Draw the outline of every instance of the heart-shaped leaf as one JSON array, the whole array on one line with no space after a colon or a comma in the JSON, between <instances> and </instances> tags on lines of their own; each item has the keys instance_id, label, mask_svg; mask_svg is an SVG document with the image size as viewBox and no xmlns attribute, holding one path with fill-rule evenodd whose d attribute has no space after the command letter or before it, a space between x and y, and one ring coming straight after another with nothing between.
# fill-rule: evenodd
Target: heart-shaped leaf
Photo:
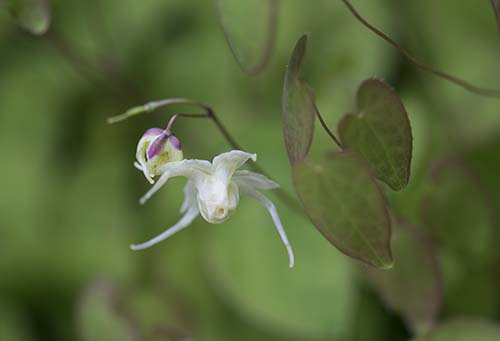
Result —
<instances>
[{"instance_id":1,"label":"heart-shaped leaf","mask_svg":"<svg viewBox=\"0 0 500 341\"><path fill-rule=\"evenodd\" d=\"M317 163L310 161L304 161L296 164L293 168L293 176L295 187L306 213L317 228L329 241L345 254L379 268L390 268L393 264L390 246L390 236L391 226L385 200L379 188L367 169L367 165L355 154L348 152L337 152L329 155Z\"/></svg>"},{"instance_id":2,"label":"heart-shaped leaf","mask_svg":"<svg viewBox=\"0 0 500 341\"><path fill-rule=\"evenodd\" d=\"M417 341L496 341L500 340L500 326L491 322L477 319L465 318L457 318L443 323L432 330L429 334L417 339Z\"/></svg>"},{"instance_id":3,"label":"heart-shaped leaf","mask_svg":"<svg viewBox=\"0 0 500 341\"><path fill-rule=\"evenodd\" d=\"M493 8L499 27L500 29L500 0L491 0L491 1Z\"/></svg>"},{"instance_id":4,"label":"heart-shaped leaf","mask_svg":"<svg viewBox=\"0 0 500 341\"><path fill-rule=\"evenodd\" d=\"M392 245L395 261L395 265L391 270L382 272L374 269L367 268L368 277L386 305L402 315L407 324L417 335L429 330L436 318L441 302L441 275L434 252L428 241L417 231L415 227L407 223L393 221L393 232Z\"/></svg>"},{"instance_id":5,"label":"heart-shaped leaf","mask_svg":"<svg viewBox=\"0 0 500 341\"><path fill-rule=\"evenodd\" d=\"M11 0L9 3L9 9L12 16L17 22L19 25L33 34L38 35L44 34L49 28L51 19L48 1L46 0Z\"/></svg>"},{"instance_id":6,"label":"heart-shaped leaf","mask_svg":"<svg viewBox=\"0 0 500 341\"><path fill-rule=\"evenodd\" d=\"M300 72L305 55L307 43L308 35L303 35L296 44L289 61L285 75L282 99L282 122L287 153L291 164L304 160L308 156L312 141L314 129L315 112L314 97L311 90L307 84L300 79Z\"/></svg>"},{"instance_id":7,"label":"heart-shaped leaf","mask_svg":"<svg viewBox=\"0 0 500 341\"><path fill-rule=\"evenodd\" d=\"M229 47L233 55L243 71L250 75L256 75L262 71L268 63L274 48L277 28L278 0L259 0L245 1L223 0L215 0L220 24Z\"/></svg>"},{"instance_id":8,"label":"heart-shaped leaf","mask_svg":"<svg viewBox=\"0 0 500 341\"><path fill-rule=\"evenodd\" d=\"M357 112L353 114L346 114L340 122L338 129L341 140L344 146L359 153L369 162L376 177L386 183L394 190L401 190L408 184L410 173L410 166L412 154L412 137L410 123L405 109L399 97L390 86L380 79L368 79L359 86L357 93Z\"/></svg>"}]
</instances>

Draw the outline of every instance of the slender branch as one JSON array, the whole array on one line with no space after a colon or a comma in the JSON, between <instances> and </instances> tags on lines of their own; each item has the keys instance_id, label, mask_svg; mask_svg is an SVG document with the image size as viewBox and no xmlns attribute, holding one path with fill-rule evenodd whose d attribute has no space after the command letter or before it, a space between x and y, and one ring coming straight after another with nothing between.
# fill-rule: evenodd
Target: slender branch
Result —
<instances>
[{"instance_id":1,"label":"slender branch","mask_svg":"<svg viewBox=\"0 0 500 341\"><path fill-rule=\"evenodd\" d=\"M158 108L174 104L188 104L200 107L206 111L206 113L200 114L177 113L172 116L167 127L169 129L174 121L177 117L192 118L207 118L212 120L220 132L232 148L239 150L245 150L234 138L220 120L212 109L206 104L199 101L183 98L172 98L146 103L145 105L134 107L128 110L123 114L108 118L107 121L110 124L116 123L124 120L130 117L146 113L150 113ZM275 191L277 197L292 210L296 212L302 212L301 206L293 196L281 188L277 188ZM271 179L267 172L256 163L251 163L250 166L253 170Z\"/></svg>"},{"instance_id":2,"label":"slender branch","mask_svg":"<svg viewBox=\"0 0 500 341\"><path fill-rule=\"evenodd\" d=\"M255 63L247 66L243 63L226 27L224 23L223 12L220 1L216 1L216 9L219 20L219 24L224 35L226 41L233 56L240 67L248 76L255 76L262 72L267 65L272 55L276 40L279 1L277 0L267 0L268 11L266 31L267 35L261 47L262 51Z\"/></svg>"},{"instance_id":3,"label":"slender branch","mask_svg":"<svg viewBox=\"0 0 500 341\"><path fill-rule=\"evenodd\" d=\"M93 70L92 65L86 60L77 53L51 28L44 36L47 41L60 53L73 68L76 72L78 74L84 79L95 85L99 86L103 85L103 81L97 77Z\"/></svg>"},{"instance_id":4,"label":"slender branch","mask_svg":"<svg viewBox=\"0 0 500 341\"><path fill-rule=\"evenodd\" d=\"M471 92L482 96L495 97L500 97L500 90L484 88L476 86L464 80L439 70L434 68L431 66L421 62L411 55L411 53L401 46L387 35L368 22L357 12L348 0L339 0L344 4L357 20L367 28L398 50L406 59L419 68L455 84Z\"/></svg>"},{"instance_id":5,"label":"slender branch","mask_svg":"<svg viewBox=\"0 0 500 341\"><path fill-rule=\"evenodd\" d=\"M330 130L315 103L314 104L314 108L317 116L322 126L325 131L329 136L337 145L339 148L343 149L343 147L342 145L333 132Z\"/></svg>"},{"instance_id":6,"label":"slender branch","mask_svg":"<svg viewBox=\"0 0 500 341\"><path fill-rule=\"evenodd\" d=\"M81 77L96 86L107 88L118 96L124 96L128 97L135 96L138 92L137 88L132 85L128 80L121 78L121 76L112 69L103 64L96 63L84 57L80 54L53 28L44 35L44 38L56 49Z\"/></svg>"}]
</instances>

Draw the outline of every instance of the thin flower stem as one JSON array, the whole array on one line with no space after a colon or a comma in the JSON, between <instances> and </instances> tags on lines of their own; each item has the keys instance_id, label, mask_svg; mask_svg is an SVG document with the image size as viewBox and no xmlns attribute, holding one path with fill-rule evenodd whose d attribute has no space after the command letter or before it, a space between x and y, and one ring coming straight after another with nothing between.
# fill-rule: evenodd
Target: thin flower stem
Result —
<instances>
[{"instance_id":1,"label":"thin flower stem","mask_svg":"<svg viewBox=\"0 0 500 341\"><path fill-rule=\"evenodd\" d=\"M138 89L127 80L123 78L111 68L103 64L95 62L83 56L79 53L54 29L50 29L44 36L47 42L68 62L78 75L95 86L106 88L117 96L122 97L138 97L139 93Z\"/></svg>"},{"instance_id":2,"label":"thin flower stem","mask_svg":"<svg viewBox=\"0 0 500 341\"><path fill-rule=\"evenodd\" d=\"M167 130L169 130L174 122L178 117L189 118L207 118L213 121L216 126L231 147L238 150L245 150L234 138L220 120L210 106L202 102L184 98L172 98L146 103L145 105L131 108L123 114L108 118L107 121L110 124L116 123L124 120L130 117L146 113L150 113L159 108L162 107L174 104L188 104L200 107L206 111L206 113L197 114L185 113L177 113L172 116L167 126ZM286 191L281 188L277 188L275 191L277 197L287 206L292 210L296 212L302 212L301 206L295 198ZM253 170L271 179L267 172L256 163L251 163L250 166Z\"/></svg>"},{"instance_id":3,"label":"thin flower stem","mask_svg":"<svg viewBox=\"0 0 500 341\"><path fill-rule=\"evenodd\" d=\"M314 105L315 111L318 118L322 126L322 127L329 136L337 145L340 149L344 149L342 145L335 135L328 127L325 121L315 103Z\"/></svg>"},{"instance_id":4,"label":"thin flower stem","mask_svg":"<svg viewBox=\"0 0 500 341\"><path fill-rule=\"evenodd\" d=\"M60 54L74 69L77 74L94 85L101 86L103 85L103 81L98 77L94 71L94 67L85 59L71 48L67 42L61 38L59 34L52 29L50 29L44 36L45 38Z\"/></svg>"},{"instance_id":5,"label":"thin flower stem","mask_svg":"<svg viewBox=\"0 0 500 341\"><path fill-rule=\"evenodd\" d=\"M483 96L494 97L500 98L500 90L484 88L474 85L464 80L439 70L418 60L412 56L410 52L401 46L387 35L371 24L359 14L348 0L339 0L344 4L357 20L367 28L398 50L407 60L419 68L455 84L465 89L470 92Z\"/></svg>"}]
</instances>

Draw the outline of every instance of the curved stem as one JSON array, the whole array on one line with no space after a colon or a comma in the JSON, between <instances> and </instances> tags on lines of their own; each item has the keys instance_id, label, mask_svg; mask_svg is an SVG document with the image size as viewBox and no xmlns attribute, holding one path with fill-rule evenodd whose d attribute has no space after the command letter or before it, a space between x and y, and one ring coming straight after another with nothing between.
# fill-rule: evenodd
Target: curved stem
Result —
<instances>
[{"instance_id":1,"label":"curved stem","mask_svg":"<svg viewBox=\"0 0 500 341\"><path fill-rule=\"evenodd\" d=\"M411 53L401 46L387 35L368 22L357 12L348 0L339 0L344 4L357 20L367 28L398 50L406 59L419 68L455 84L471 92L482 96L495 97L500 97L500 90L484 88L476 86L464 80L439 70L434 68L431 66L421 62L411 55Z\"/></svg>"},{"instance_id":2,"label":"curved stem","mask_svg":"<svg viewBox=\"0 0 500 341\"><path fill-rule=\"evenodd\" d=\"M342 145L335 135L328 127L325 121L315 103L314 105L315 111L318 118L322 126L325 131L329 136L337 145L339 148L343 149L343 147Z\"/></svg>"},{"instance_id":3,"label":"curved stem","mask_svg":"<svg viewBox=\"0 0 500 341\"><path fill-rule=\"evenodd\" d=\"M171 127L176 118L180 117L189 118L207 118L212 120L220 132L232 148L239 150L245 150L234 138L220 120L210 106L202 102L184 98L172 98L146 103L145 105L134 107L128 110L123 114L108 118L107 121L110 124L116 123L124 120L130 117L146 113L150 113L159 108L162 107L174 104L188 104L197 106L205 110L207 113L197 114L177 113L173 115L168 124L167 129ZM286 205L291 209L297 212L302 212L301 206L293 196L281 188L277 188L275 191L277 197ZM267 172L256 163L251 163L250 166L253 170L271 179Z\"/></svg>"},{"instance_id":4,"label":"curved stem","mask_svg":"<svg viewBox=\"0 0 500 341\"><path fill-rule=\"evenodd\" d=\"M53 28L51 28L44 36L47 42L63 57L79 76L88 81L95 86L106 88L111 92L120 97L137 97L138 91L137 87L136 87L104 64L97 63L84 57L73 48L70 43Z\"/></svg>"}]
</instances>

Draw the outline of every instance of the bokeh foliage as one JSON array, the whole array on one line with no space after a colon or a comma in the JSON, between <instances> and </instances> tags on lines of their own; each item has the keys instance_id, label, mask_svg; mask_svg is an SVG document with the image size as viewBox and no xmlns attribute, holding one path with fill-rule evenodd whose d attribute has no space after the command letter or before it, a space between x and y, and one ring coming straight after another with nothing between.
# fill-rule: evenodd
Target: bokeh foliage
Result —
<instances>
[{"instance_id":1,"label":"bokeh foliage","mask_svg":"<svg viewBox=\"0 0 500 341\"><path fill-rule=\"evenodd\" d=\"M500 101L476 96L413 68L394 50L365 29L336 1L281 0L278 13L276 43L266 67L257 78L248 78L234 60L220 27L214 3L209 1L163 0L85 1L51 1L49 16L34 15L39 24L24 27L46 35L35 36L18 27L7 6L0 12L0 149L2 155L0 229L0 340L107 340L111 338L155 340L192 338L206 340L407 340L417 331L436 326L423 340L456 340L456 332L471 339L497 337L500 316L499 227L494 213L500 211ZM382 182L374 183L388 198L387 206L398 221L407 220L426 241L423 246L405 234L393 236L394 267L390 270L369 270L338 252L300 212L293 212L273 197L296 254L296 267L290 271L270 219L254 201L242 199L236 215L222 225L209 225L201 219L174 238L143 252L130 252L128 245L156 234L176 221L182 197L183 180L172 180L149 205L139 207L137 200L149 185L132 166L136 144L143 131L152 126L163 126L172 110L191 110L182 106L113 126L105 125L105 118L151 100L168 97L188 97L208 102L244 147L259 155L259 162L289 193L294 191L281 125L281 101L285 68L297 39L309 31L308 50L301 77L313 87L317 105L332 131L343 114L356 111L355 92L362 80L380 76L396 89L408 113L414 144L409 186L396 193ZM490 2L448 1L351 1L371 21L429 63L485 86L498 86L496 66L500 52L498 29ZM182 140L186 157L208 159L229 148L214 126L201 120L176 122L176 135ZM310 156L337 170L323 152L337 148L317 124ZM252 24L251 17L232 18L231 24ZM326 197L321 201L335 212L340 207ZM433 292L442 279L442 300ZM442 278L429 269L435 259ZM365 210L359 209L351 215L365 217ZM411 246L398 247L398 238ZM249 14L236 7L235 15ZM473 319L456 319L465 314Z\"/></svg>"}]
</instances>

